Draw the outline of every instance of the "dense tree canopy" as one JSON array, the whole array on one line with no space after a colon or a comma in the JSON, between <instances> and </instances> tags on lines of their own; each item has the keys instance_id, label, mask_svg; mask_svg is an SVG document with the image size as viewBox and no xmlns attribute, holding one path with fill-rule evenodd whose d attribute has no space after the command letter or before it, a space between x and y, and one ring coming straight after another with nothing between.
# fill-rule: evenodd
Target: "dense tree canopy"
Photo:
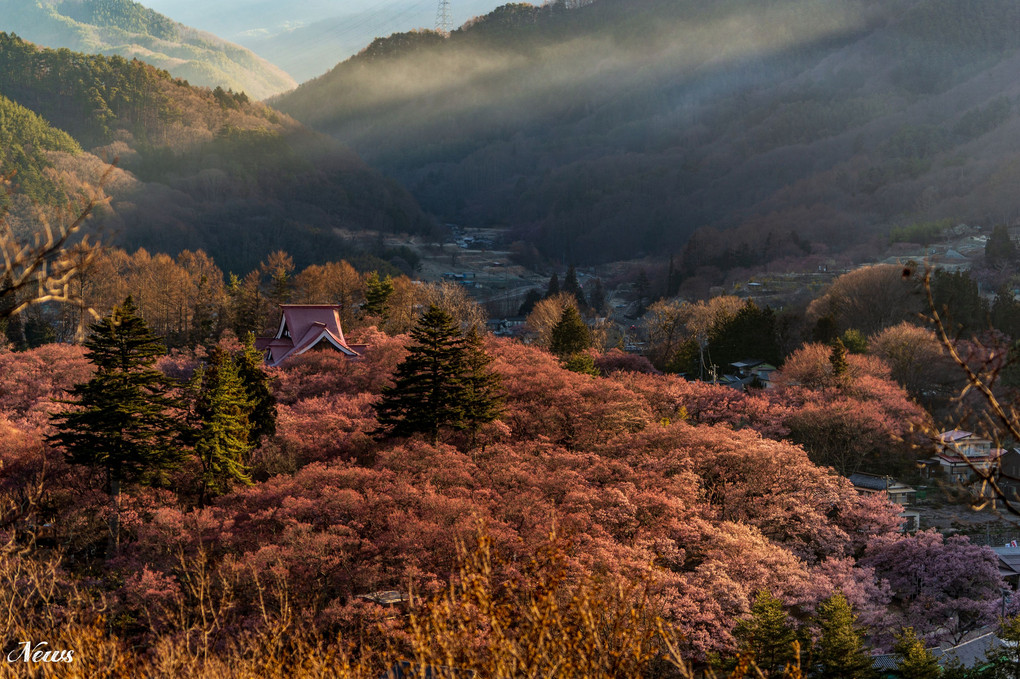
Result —
<instances>
[{"instance_id":1,"label":"dense tree canopy","mask_svg":"<svg viewBox=\"0 0 1020 679\"><path fill-rule=\"evenodd\" d=\"M162 483L183 457L178 446L179 427L168 412L174 404L166 393L166 379L155 367L156 360L166 352L161 340L152 334L129 297L108 316L91 326L91 333L84 343L87 358L97 369L90 381L73 386L66 403L72 407L54 416L56 432L49 440L64 449L68 462L101 469L105 474L111 498L118 514L122 482ZM111 524L113 542L120 539L116 513Z\"/></svg>"}]
</instances>

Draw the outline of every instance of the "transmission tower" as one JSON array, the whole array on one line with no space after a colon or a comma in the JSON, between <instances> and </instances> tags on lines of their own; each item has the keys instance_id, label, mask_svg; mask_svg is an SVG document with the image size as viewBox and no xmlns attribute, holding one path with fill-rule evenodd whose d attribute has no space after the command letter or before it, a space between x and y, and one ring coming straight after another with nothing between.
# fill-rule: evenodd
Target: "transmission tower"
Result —
<instances>
[{"instance_id":1,"label":"transmission tower","mask_svg":"<svg viewBox=\"0 0 1020 679\"><path fill-rule=\"evenodd\" d=\"M436 13L435 28L437 32L448 34L452 28L452 20L450 15L449 0L439 0Z\"/></svg>"}]
</instances>

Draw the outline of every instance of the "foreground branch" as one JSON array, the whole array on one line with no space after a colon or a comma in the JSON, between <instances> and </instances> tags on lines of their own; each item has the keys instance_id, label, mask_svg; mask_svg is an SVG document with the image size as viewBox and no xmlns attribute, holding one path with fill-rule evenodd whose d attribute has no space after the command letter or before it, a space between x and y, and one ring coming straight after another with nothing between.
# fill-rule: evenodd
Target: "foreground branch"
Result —
<instances>
[{"instance_id":1,"label":"foreground branch","mask_svg":"<svg viewBox=\"0 0 1020 679\"><path fill-rule=\"evenodd\" d=\"M963 371L968 384L961 393L961 398L970 390L977 392L989 407L993 422L998 421L1014 440L1020 441L1020 422L1012 409L1007 410L995 395L990 385L990 380L986 380L960 355L955 343L949 336L936 307L931 286L931 273L929 269L924 275L924 286L931 315L928 319L935 327L940 342L957 365ZM1009 513L1020 516L1020 505L1009 498L998 482L997 466L992 464L982 467L976 464L965 454L958 454L981 483L982 497L985 497L985 491L990 489L993 500L1000 500ZM941 441L940 445L951 452L960 453Z\"/></svg>"},{"instance_id":2,"label":"foreground branch","mask_svg":"<svg viewBox=\"0 0 1020 679\"><path fill-rule=\"evenodd\" d=\"M0 273L0 321L18 314L32 305L47 302L78 302L78 295L72 291L71 281L93 260L98 248L89 242L86 235L72 251L71 242L82 230L86 221L97 207L110 199L102 197L103 189L115 168L116 160L105 170L96 186L80 208L67 207L65 218L56 227L47 219L42 220L41 229L30 239L19 239L16 235L6 210L0 211L0 259L2 266ZM11 175L0 177L0 190L12 196Z\"/></svg>"}]
</instances>

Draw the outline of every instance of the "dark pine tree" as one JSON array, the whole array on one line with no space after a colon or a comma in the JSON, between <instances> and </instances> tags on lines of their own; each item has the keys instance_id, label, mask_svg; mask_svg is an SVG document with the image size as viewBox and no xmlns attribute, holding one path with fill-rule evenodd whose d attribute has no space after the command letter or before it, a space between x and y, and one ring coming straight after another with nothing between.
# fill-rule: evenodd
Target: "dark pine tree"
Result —
<instances>
[{"instance_id":1,"label":"dark pine tree","mask_svg":"<svg viewBox=\"0 0 1020 679\"><path fill-rule=\"evenodd\" d=\"M849 367L847 356L848 352L841 339L837 338L832 344L829 359L833 376L837 378L842 378L847 374Z\"/></svg>"},{"instance_id":2,"label":"dark pine tree","mask_svg":"<svg viewBox=\"0 0 1020 679\"><path fill-rule=\"evenodd\" d=\"M477 434L481 426L497 419L502 412L503 398L500 376L489 369L493 359L485 352L483 340L476 328L472 328L465 339L466 353L466 383L468 391L464 413L465 427L470 435L470 445L472 449L476 446Z\"/></svg>"},{"instance_id":3,"label":"dark pine tree","mask_svg":"<svg viewBox=\"0 0 1020 679\"><path fill-rule=\"evenodd\" d=\"M518 316L526 316L531 313L535 306L542 298L541 293L535 289L530 289L526 294L524 299L518 311Z\"/></svg>"},{"instance_id":4,"label":"dark pine tree","mask_svg":"<svg viewBox=\"0 0 1020 679\"><path fill-rule=\"evenodd\" d=\"M450 315L433 304L410 332L413 343L408 349L408 356L398 365L394 375L394 385L383 389L381 401L376 408L380 428L377 433L404 436L423 434L433 443L437 443L442 429L462 430L467 426L466 413L471 393L467 378L468 368L467 350L457 324Z\"/></svg>"},{"instance_id":5,"label":"dark pine tree","mask_svg":"<svg viewBox=\"0 0 1020 679\"><path fill-rule=\"evenodd\" d=\"M986 264L991 267L1001 267L1017 264L1020 257L1017 246L1011 238L1006 225L996 225L986 242L985 251Z\"/></svg>"},{"instance_id":6,"label":"dark pine tree","mask_svg":"<svg viewBox=\"0 0 1020 679\"><path fill-rule=\"evenodd\" d=\"M931 290L936 309L949 330L965 336L987 330L989 311L987 302L981 297L977 281L966 271L953 272L936 270L931 278Z\"/></svg>"},{"instance_id":7,"label":"dark pine tree","mask_svg":"<svg viewBox=\"0 0 1020 679\"><path fill-rule=\"evenodd\" d=\"M385 318L387 313L387 302L394 292L394 287L390 275L381 280L377 272L371 272L366 279L365 295L366 300L362 307L363 312L367 315Z\"/></svg>"},{"instance_id":8,"label":"dark pine tree","mask_svg":"<svg viewBox=\"0 0 1020 679\"><path fill-rule=\"evenodd\" d=\"M162 340L150 332L144 320L139 315L129 296L112 314L90 326L90 334L84 343L87 358L97 367L94 376L87 383L75 385L65 403L74 407L52 416L57 432L48 438L50 442L63 448L67 461L104 470L113 510L110 521L110 549L115 551L119 542L119 509L122 484L126 482L154 485L165 482L167 473L182 461L179 423L171 414L178 404L168 396L163 374L154 368L155 361L166 352Z\"/></svg>"},{"instance_id":9,"label":"dark pine tree","mask_svg":"<svg viewBox=\"0 0 1020 679\"><path fill-rule=\"evenodd\" d=\"M864 334L854 328L850 328L841 335L840 339L850 354L861 355L866 354L868 350L868 341Z\"/></svg>"},{"instance_id":10,"label":"dark pine tree","mask_svg":"<svg viewBox=\"0 0 1020 679\"><path fill-rule=\"evenodd\" d=\"M586 304L583 291L578 281L575 268L572 264L567 271L562 288L563 292L573 295L579 306L583 308Z\"/></svg>"},{"instance_id":11,"label":"dark pine tree","mask_svg":"<svg viewBox=\"0 0 1020 679\"><path fill-rule=\"evenodd\" d=\"M714 362L721 366L745 359L761 359L776 366L780 360L780 353L777 336L775 315L769 307L761 308L749 299L744 306L731 318L710 330L708 350Z\"/></svg>"},{"instance_id":12,"label":"dark pine tree","mask_svg":"<svg viewBox=\"0 0 1020 679\"><path fill-rule=\"evenodd\" d=\"M243 385L250 408L249 418L250 424L248 443L255 449L264 439L272 437L276 433L277 407L271 384L271 378L264 369L264 359L261 351L255 348L255 336L250 332L245 339L244 349L234 358L239 378Z\"/></svg>"},{"instance_id":13,"label":"dark pine tree","mask_svg":"<svg viewBox=\"0 0 1020 679\"><path fill-rule=\"evenodd\" d=\"M553 274L549 281L545 297L549 298L559 294L560 290L560 286L558 276L555 272Z\"/></svg>"},{"instance_id":14,"label":"dark pine tree","mask_svg":"<svg viewBox=\"0 0 1020 679\"><path fill-rule=\"evenodd\" d=\"M831 313L818 318L812 330L812 341L824 344L829 344L839 336L839 329L835 318Z\"/></svg>"},{"instance_id":15,"label":"dark pine tree","mask_svg":"<svg viewBox=\"0 0 1020 679\"><path fill-rule=\"evenodd\" d=\"M591 345L591 334L574 304L566 303L563 307L560 321L552 328L550 351L560 357L566 359L574 354L587 350Z\"/></svg>"},{"instance_id":16,"label":"dark pine tree","mask_svg":"<svg viewBox=\"0 0 1020 679\"><path fill-rule=\"evenodd\" d=\"M592 289L589 296L589 305L597 316L605 312L607 303L605 291L603 284L600 278L596 278Z\"/></svg>"},{"instance_id":17,"label":"dark pine tree","mask_svg":"<svg viewBox=\"0 0 1020 679\"><path fill-rule=\"evenodd\" d=\"M1015 299L1012 291L1007 285L999 290L994 300L991 309L991 321L993 326L1007 335L1014 340L1020 340L1020 302Z\"/></svg>"},{"instance_id":18,"label":"dark pine tree","mask_svg":"<svg viewBox=\"0 0 1020 679\"><path fill-rule=\"evenodd\" d=\"M229 490L231 483L251 484L248 460L252 447L251 438L253 405L249 400L237 366L229 353L216 346L210 353L208 365L197 372L193 381L195 396L194 405L195 429L192 442L195 454L201 464L199 503L203 507L209 498L221 495Z\"/></svg>"},{"instance_id":19,"label":"dark pine tree","mask_svg":"<svg viewBox=\"0 0 1020 679\"><path fill-rule=\"evenodd\" d=\"M197 293L191 306L192 312L192 321L187 340L192 346L199 345L205 345L217 332L218 319L222 318L222 310L210 300L211 295L205 294L209 289L220 285L219 281L215 283L203 274L199 280Z\"/></svg>"},{"instance_id":20,"label":"dark pine tree","mask_svg":"<svg viewBox=\"0 0 1020 679\"><path fill-rule=\"evenodd\" d=\"M269 312L269 303L263 293L257 271L252 271L242 280L238 279L236 275L231 274L228 286L228 294L230 298L230 317L232 328L238 337L243 337L250 332L262 332L268 320Z\"/></svg>"}]
</instances>

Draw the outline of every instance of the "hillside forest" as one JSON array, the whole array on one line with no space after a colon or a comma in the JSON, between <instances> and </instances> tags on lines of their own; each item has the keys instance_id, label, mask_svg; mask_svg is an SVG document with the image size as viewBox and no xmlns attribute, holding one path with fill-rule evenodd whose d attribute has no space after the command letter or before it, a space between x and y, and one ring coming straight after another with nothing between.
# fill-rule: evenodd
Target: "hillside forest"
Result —
<instances>
[{"instance_id":1,"label":"hillside forest","mask_svg":"<svg viewBox=\"0 0 1020 679\"><path fill-rule=\"evenodd\" d=\"M430 31L406 32L379 39L327 73L270 102L277 108L351 146L374 166L401 180L425 209L450 222L500 227L556 262L589 265L619 259L684 253L683 274L692 277L702 268L718 284L728 267L767 263L782 256L770 238L791 233L825 252L865 252L895 227L944 218L988 227L1015 219L1016 116L1017 5L1004 0L963 3L946 0L809 0L751 1L597 0L586 3L508 4L444 36Z\"/></svg>"},{"instance_id":2,"label":"hillside forest","mask_svg":"<svg viewBox=\"0 0 1020 679\"><path fill-rule=\"evenodd\" d=\"M133 0L3 0L0 4L0 30L15 33L25 39L46 47L67 49L88 54L117 55L126 59L136 58L196 85L214 88L218 86L243 92L258 100L290 89L298 84L286 72L244 48L203 31L187 27Z\"/></svg>"},{"instance_id":3,"label":"hillside forest","mask_svg":"<svg viewBox=\"0 0 1020 679\"><path fill-rule=\"evenodd\" d=\"M1020 598L994 550L991 528L968 519L996 514L996 544L1017 526L1000 464L965 464L978 482L960 483L939 461L950 431L984 435L1002 458L1020 454L1020 246L1015 238L1017 4L1003 0L718 0L594 0L506 5L449 33L423 30L382 37L320 77L264 103L247 85L197 83L110 47L112 41L190 55L194 40L226 70L262 62L129 0L20 1L16 8L97 55L0 34L0 608L5 631L0 676L24 653L30 676L88 678L646 677L650 679L1003 679L1020 677ZM924 490L926 518L850 483L858 473ZM1004 645L964 667L945 651L991 634ZM276 349L315 337L324 341L275 365ZM971 247L946 265L950 237ZM288 325L287 304L308 330Z\"/></svg>"},{"instance_id":4,"label":"hillside forest","mask_svg":"<svg viewBox=\"0 0 1020 679\"><path fill-rule=\"evenodd\" d=\"M833 624L858 641L838 662L861 662L869 648L893 652L909 629L917 644L952 643L996 622L1003 605L996 556L964 535L901 532L900 509L881 495L861 496L845 477L857 469L909 475L931 451L936 422L921 403L953 369L929 328L906 319L914 291L880 320L862 295L856 311L837 302L848 288L890 284L886 268L863 269L840 278L808 307L806 332L854 324L827 345L821 337L778 355L781 368L768 389L739 390L666 373L597 339L581 319L586 308L568 291L538 302L529 322L539 329L545 307L559 307L547 336L529 344L478 332L487 315L458 285L360 273L345 261L296 269L286 253L275 253L253 273L224 285L222 271L202 252L169 256L108 250L81 273L82 299L104 313L98 322L73 317L49 328L84 344L43 344L20 315L6 320L8 347L0 356L1 492L5 500L2 578L30 572L74 601L57 617L44 588L9 590L23 627L82 650L99 646L124 675L177 676L194 661L205 672L267 671L261 662L295 663L295 654L343 653L349 677L407 657L480 670L532 649L535 668L568 650L530 645L526 636L581 623L594 605L607 620L645 621L623 640L641 656L602 676L682 676L693 667L726 669L736 654L753 650L777 678L786 662L803 662L810 676L824 676ZM267 369L244 336L272 334L279 323L275 303L336 303L348 340L363 353L355 360L326 348ZM724 352L733 322L747 334L772 311L724 296L701 304L713 351ZM127 458L96 456L106 422L126 409L135 413ZM801 654L768 661L753 630L771 620L778 638L801 639ZM501 605L516 622L537 596L549 614L491 636ZM974 357L983 346L977 337L956 343ZM593 663L609 663L615 655L575 651ZM440 388L442 408L415 394L432 392ZM682 318L699 314L679 303Z\"/></svg>"},{"instance_id":5,"label":"hillside forest","mask_svg":"<svg viewBox=\"0 0 1020 679\"><path fill-rule=\"evenodd\" d=\"M9 215L21 233L30 233L37 211L30 198L45 207L61 206L94 188L109 163L116 162L116 171L101 189L113 200L99 212L92 232L106 242L167 253L203 249L228 271L248 272L283 243L302 266L323 261L326 253L350 258L379 256L393 259L399 255L350 243L339 232L368 230L428 234L438 229L401 187L366 166L355 154L240 92L194 87L140 61L39 48L12 35L0 33L0 104L4 112L3 124L18 143L0 147L4 173L12 175L20 201ZM387 267L386 261L374 261L374 268Z\"/></svg>"}]
</instances>

